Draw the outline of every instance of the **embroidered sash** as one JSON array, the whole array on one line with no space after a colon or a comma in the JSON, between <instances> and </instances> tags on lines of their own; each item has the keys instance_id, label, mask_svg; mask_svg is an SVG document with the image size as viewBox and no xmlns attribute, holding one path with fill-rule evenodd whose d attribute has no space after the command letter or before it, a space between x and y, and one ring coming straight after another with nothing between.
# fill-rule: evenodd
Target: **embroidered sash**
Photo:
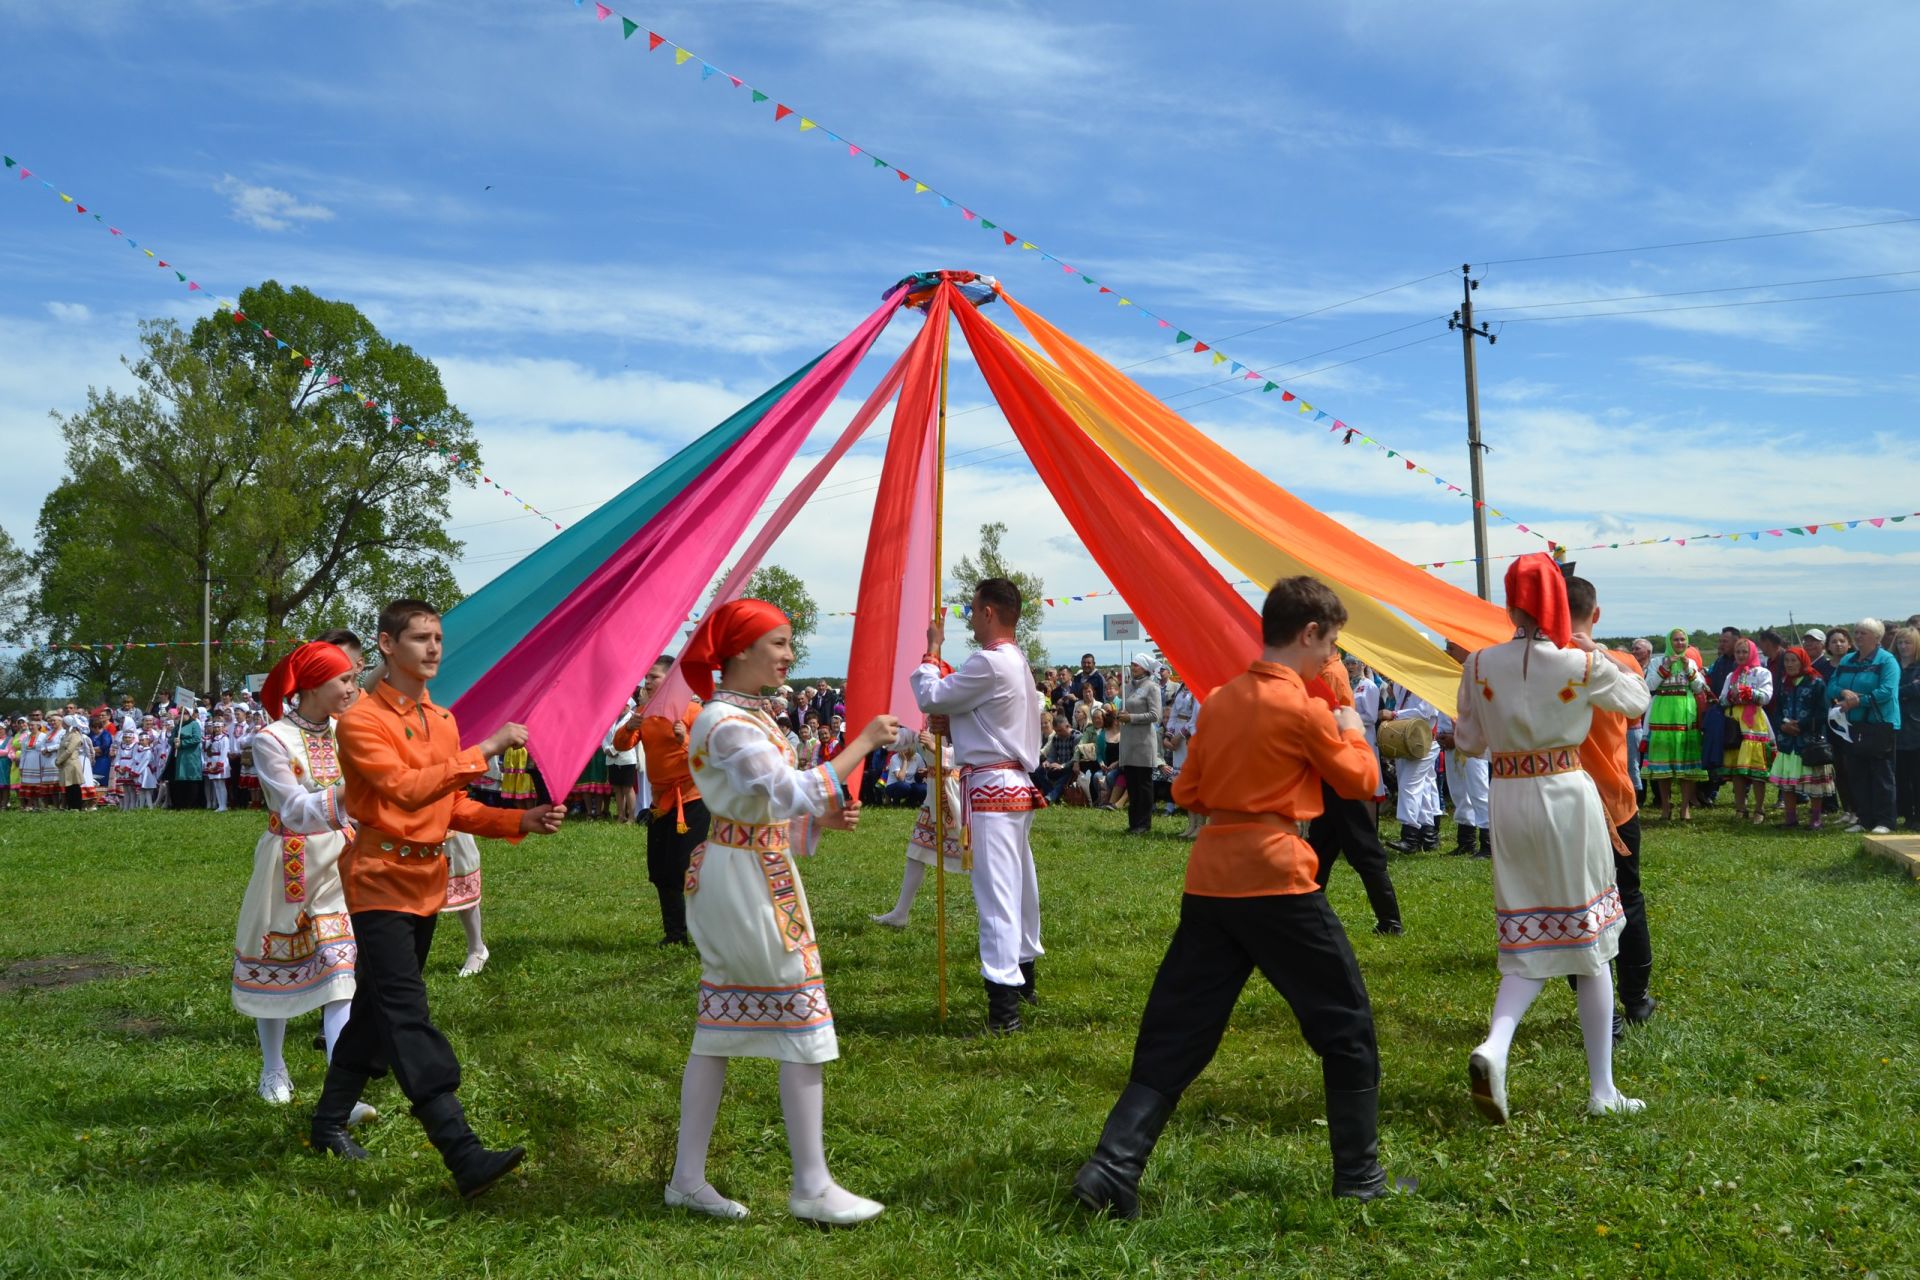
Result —
<instances>
[{"instance_id":1,"label":"embroidered sash","mask_svg":"<svg viewBox=\"0 0 1920 1280\"><path fill-rule=\"evenodd\" d=\"M1582 770L1577 747L1570 746L1545 750L1491 753L1491 777L1498 779L1530 779Z\"/></svg>"},{"instance_id":2,"label":"embroidered sash","mask_svg":"<svg viewBox=\"0 0 1920 1280\"><path fill-rule=\"evenodd\" d=\"M786 950L795 951L813 943L813 934L796 875L789 860L790 833L787 823L757 824L724 819L714 819L707 844L741 850L755 855L766 883L777 926ZM689 867L688 892L697 889L698 851Z\"/></svg>"}]
</instances>

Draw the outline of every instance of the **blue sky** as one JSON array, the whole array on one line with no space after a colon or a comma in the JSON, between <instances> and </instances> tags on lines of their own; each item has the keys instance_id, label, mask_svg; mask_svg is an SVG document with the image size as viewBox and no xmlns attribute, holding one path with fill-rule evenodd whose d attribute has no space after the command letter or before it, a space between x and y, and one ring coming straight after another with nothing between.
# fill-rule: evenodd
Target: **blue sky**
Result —
<instances>
[{"instance_id":1,"label":"blue sky","mask_svg":"<svg viewBox=\"0 0 1920 1280\"><path fill-rule=\"evenodd\" d=\"M1459 283L1443 277L1291 321L1291 317L1468 262L1487 263L1476 306L1503 332L1480 358L1490 501L1529 524L1572 543L1883 515L1920 508L1914 344L1920 293L1574 319L1521 318L1920 287L1920 244L1920 223L1528 262L1521 259L1920 216L1920 171L1910 162L1920 8L1903 4L1194 6L753 1L616 8L1171 318L1229 351L1462 484L1466 473L1459 341L1445 332ZM487 470L565 522L613 493L858 322L902 273L941 265L981 270L1138 377L1275 479L1416 562L1471 555L1467 504L1258 394L1220 399L1219 370L1030 252L1023 254L763 105L564 0L96 3L75 7L1 0L0 146L225 295L268 276L346 299L435 361L483 440ZM120 384L139 318L205 310L32 182L0 191L0 523L23 542L61 467L60 439L45 415L78 407L88 385ZM1581 553L1617 630L1920 610L1920 521L1829 536ZM970 371L956 361L947 544L964 550L984 519L1005 519L1022 562L1061 595L1105 588ZM808 578L823 610L851 608L878 449L852 455L770 557ZM552 531L485 488L455 499L462 585L474 589ZM1069 657L1099 633L1099 604L1050 612L1047 639ZM825 620L816 666L843 662L850 620ZM837 428L881 369L874 360L820 431ZM1496 524L1495 553L1540 545ZM1686 296L1567 307L1537 304L1685 292ZM918 324L903 318L881 344L896 352Z\"/></svg>"}]
</instances>

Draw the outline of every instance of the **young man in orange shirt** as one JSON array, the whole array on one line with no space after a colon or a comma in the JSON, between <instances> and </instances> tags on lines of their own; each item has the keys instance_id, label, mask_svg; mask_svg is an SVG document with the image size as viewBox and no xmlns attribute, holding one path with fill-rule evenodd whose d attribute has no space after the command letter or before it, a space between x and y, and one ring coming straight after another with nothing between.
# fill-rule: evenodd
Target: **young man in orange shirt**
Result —
<instances>
[{"instance_id":1,"label":"young man in orange shirt","mask_svg":"<svg viewBox=\"0 0 1920 1280\"><path fill-rule=\"evenodd\" d=\"M1614 1016L1613 1039L1622 1039L1625 1023L1642 1023L1651 1018L1658 1003L1649 994L1653 957L1641 881L1642 863L1638 800L1628 757L1628 717L1594 707L1591 732L1581 748L1581 765L1593 780L1607 814L1613 846L1616 881L1626 920L1615 961L1616 986L1625 1012ZM1588 580L1572 575L1566 580L1573 635L1589 639L1600 615L1596 589ZM1643 675L1642 665L1632 654L1605 650L1615 663L1636 675Z\"/></svg>"},{"instance_id":2,"label":"young man in orange shirt","mask_svg":"<svg viewBox=\"0 0 1920 1280\"><path fill-rule=\"evenodd\" d=\"M353 1160L369 1155L347 1133L347 1121L368 1080L392 1071L464 1197L477 1196L520 1162L525 1149L487 1150L472 1133L456 1094L462 1075L452 1047L430 1018L422 972L446 893L448 871L443 845L449 828L518 842L526 833L551 834L560 830L564 805L517 811L488 807L466 797L466 787L485 772L487 757L527 740L523 725L506 724L478 746L462 751L452 713L431 702L426 686L440 665L443 640L438 612L419 600L400 600L388 605L380 617L378 645L387 668L383 680L339 717L337 732L346 809L358 828L339 865L357 945L356 990L347 1027L339 1036L312 1123L311 1146Z\"/></svg>"},{"instance_id":3,"label":"young man in orange shirt","mask_svg":"<svg viewBox=\"0 0 1920 1280\"><path fill-rule=\"evenodd\" d=\"M1348 614L1338 597L1316 578L1294 577L1277 582L1263 603L1263 657L1206 699L1185 767L1175 781L1175 803L1208 817L1190 855L1178 926L1152 987L1136 1043L1129 1083L1113 1108L1094 1154L1074 1178L1073 1193L1085 1206L1121 1217L1138 1216L1138 1179L1179 1097L1214 1056L1243 986L1256 967L1289 1003L1311 1048L1322 1058L1335 1195L1369 1200L1385 1193L1387 1177L1377 1161L1378 1056L1369 999L1345 933L1315 879L1320 860L1298 829L1321 813L1323 779L1340 797L1369 799L1379 783L1378 763L1351 706L1330 707L1308 694L1308 683L1326 667Z\"/></svg>"},{"instance_id":4,"label":"young man in orange shirt","mask_svg":"<svg viewBox=\"0 0 1920 1280\"><path fill-rule=\"evenodd\" d=\"M663 655L651 666L641 690L639 707L614 735L615 749L625 751L640 743L652 799L647 835L647 874L659 897L664 931L661 945L691 946L683 891L692 852L707 840L711 817L693 782L687 752L688 735L701 707L694 699L678 719L644 713L671 669L673 658Z\"/></svg>"}]
</instances>

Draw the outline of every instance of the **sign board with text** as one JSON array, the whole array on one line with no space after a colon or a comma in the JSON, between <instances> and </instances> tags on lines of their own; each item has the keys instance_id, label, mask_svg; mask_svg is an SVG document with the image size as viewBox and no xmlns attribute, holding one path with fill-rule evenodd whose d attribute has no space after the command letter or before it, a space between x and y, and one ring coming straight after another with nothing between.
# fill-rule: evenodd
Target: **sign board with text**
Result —
<instances>
[{"instance_id":1,"label":"sign board with text","mask_svg":"<svg viewBox=\"0 0 1920 1280\"><path fill-rule=\"evenodd\" d=\"M1141 630L1136 616L1130 613L1103 615L1103 638L1107 641L1134 641L1141 638Z\"/></svg>"}]
</instances>

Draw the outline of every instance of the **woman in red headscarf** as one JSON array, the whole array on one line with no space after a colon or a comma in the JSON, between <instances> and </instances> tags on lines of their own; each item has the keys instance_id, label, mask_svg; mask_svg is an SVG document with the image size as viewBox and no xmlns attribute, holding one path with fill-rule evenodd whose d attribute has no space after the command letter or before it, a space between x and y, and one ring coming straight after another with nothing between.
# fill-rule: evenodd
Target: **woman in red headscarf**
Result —
<instances>
[{"instance_id":1,"label":"woman in red headscarf","mask_svg":"<svg viewBox=\"0 0 1920 1280\"><path fill-rule=\"evenodd\" d=\"M1782 686L1779 691L1776 751L1769 774L1785 805L1783 827L1792 828L1798 826L1798 806L1803 799L1808 803L1810 829L1822 829L1824 802L1835 793L1832 745L1828 736L1826 683L1806 649L1798 645L1784 649Z\"/></svg>"},{"instance_id":2,"label":"woman in red headscarf","mask_svg":"<svg viewBox=\"0 0 1920 1280\"><path fill-rule=\"evenodd\" d=\"M1725 708L1729 731L1723 759L1725 774L1733 780L1736 818L1746 818L1749 788L1754 792L1752 821L1756 826L1765 823L1765 793L1774 749L1774 734L1765 708L1773 696L1773 680L1756 643L1743 637L1734 642L1734 669L1722 686L1720 700Z\"/></svg>"},{"instance_id":3,"label":"woman in red headscarf","mask_svg":"<svg viewBox=\"0 0 1920 1280\"><path fill-rule=\"evenodd\" d=\"M337 865L352 828L345 812L332 721L355 698L358 664L336 645L312 641L293 650L273 669L259 696L273 722L256 733L252 741L254 767L268 810L267 828L256 845L253 869L236 930L230 995L236 1011L254 1017L263 1058L258 1092L270 1104L291 1101L292 1083L283 1055L287 1019L321 1008L327 1054L346 1024L355 986L355 941Z\"/></svg>"},{"instance_id":4,"label":"woman in red headscarf","mask_svg":"<svg viewBox=\"0 0 1920 1280\"><path fill-rule=\"evenodd\" d=\"M1639 1111L1645 1104L1619 1093L1611 1071L1613 996L1610 963L1617 952L1625 914L1615 879L1607 812L1579 757L1596 708L1636 718L1648 708L1647 684L1573 633L1564 577L1552 557L1536 553L1514 561L1506 575L1507 608L1518 630L1512 640L1469 655L1459 690L1455 732L1457 747L1473 755L1491 750L1490 812L1500 983L1488 1036L1470 1055L1471 1096L1479 1111L1498 1124L1507 1120L1506 1065L1513 1036L1521 1017L1550 977L1575 977L1590 1078L1589 1114Z\"/></svg>"},{"instance_id":5,"label":"woman in red headscarf","mask_svg":"<svg viewBox=\"0 0 1920 1280\"><path fill-rule=\"evenodd\" d=\"M780 1061L780 1094L794 1168L788 1211L803 1220L845 1225L873 1218L884 1206L839 1188L828 1173L823 1142L823 1064L838 1055L806 893L790 851L813 852L821 825L851 828L858 806L844 782L872 750L893 740L899 726L892 716L878 716L833 761L808 769L797 768L794 748L772 715L762 691L783 684L793 656L791 626L779 608L759 600L736 600L710 612L681 657L682 673L705 702L687 738L691 776L711 815L710 837L692 856L685 883L687 925L702 961L698 1019L683 1080L677 1159L665 1194L666 1204L726 1219L745 1218L748 1209L717 1192L706 1179L706 1157L730 1057L769 1057Z\"/></svg>"}]
</instances>

